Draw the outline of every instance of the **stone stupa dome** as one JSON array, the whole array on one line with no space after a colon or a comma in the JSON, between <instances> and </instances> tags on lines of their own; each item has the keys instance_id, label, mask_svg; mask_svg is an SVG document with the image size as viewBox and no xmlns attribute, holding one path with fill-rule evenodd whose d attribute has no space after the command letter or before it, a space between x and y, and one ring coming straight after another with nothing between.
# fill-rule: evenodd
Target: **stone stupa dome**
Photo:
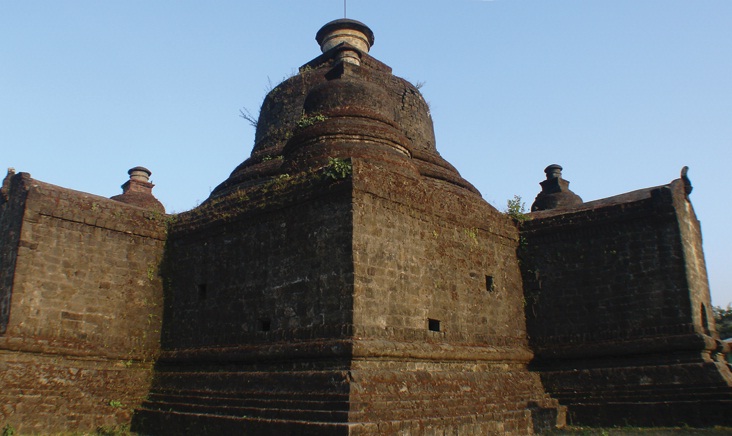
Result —
<instances>
[{"instance_id":1,"label":"stone stupa dome","mask_svg":"<svg viewBox=\"0 0 732 436\"><path fill-rule=\"evenodd\" d=\"M338 19L327 24L318 31L316 39L321 46L322 54L301 67L298 74L285 80L268 93L261 107L251 156L236 168L228 179L211 192L213 198L223 196L235 189L263 182L279 175L323 164L330 157L342 157L390 155L389 159L403 159L415 174L438 179L477 193L476 189L459 175L455 168L443 159L436 150L433 126L428 105L416 87L407 81L392 74L392 69L369 55L369 51L374 42L373 32L363 23L348 19Z\"/></svg>"}]
</instances>

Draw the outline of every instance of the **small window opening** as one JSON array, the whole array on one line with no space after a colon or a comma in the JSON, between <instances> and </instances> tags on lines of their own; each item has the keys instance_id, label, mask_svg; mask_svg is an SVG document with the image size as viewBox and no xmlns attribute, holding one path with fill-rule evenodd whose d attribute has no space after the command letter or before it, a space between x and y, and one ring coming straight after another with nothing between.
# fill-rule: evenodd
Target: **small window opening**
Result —
<instances>
[{"instance_id":1,"label":"small window opening","mask_svg":"<svg viewBox=\"0 0 732 436\"><path fill-rule=\"evenodd\" d=\"M259 320L259 329L260 331L267 332L271 330L271 321L268 319L263 319Z\"/></svg>"},{"instance_id":2,"label":"small window opening","mask_svg":"<svg viewBox=\"0 0 732 436\"><path fill-rule=\"evenodd\" d=\"M495 281L493 276L487 275L485 277L485 281L486 291L490 293L491 293L495 291Z\"/></svg>"},{"instance_id":3,"label":"small window opening","mask_svg":"<svg viewBox=\"0 0 732 436\"><path fill-rule=\"evenodd\" d=\"M432 319L428 319L428 330L437 332L441 331L441 324L440 320Z\"/></svg>"},{"instance_id":4,"label":"small window opening","mask_svg":"<svg viewBox=\"0 0 732 436\"><path fill-rule=\"evenodd\" d=\"M207 285L205 284L198 284L197 287L198 293L198 297L199 301L202 301L206 299L207 295Z\"/></svg>"},{"instance_id":5,"label":"small window opening","mask_svg":"<svg viewBox=\"0 0 732 436\"><path fill-rule=\"evenodd\" d=\"M707 314L706 306L703 302L701 305L701 318L702 326L706 335L711 335L711 331L709 321Z\"/></svg>"}]
</instances>

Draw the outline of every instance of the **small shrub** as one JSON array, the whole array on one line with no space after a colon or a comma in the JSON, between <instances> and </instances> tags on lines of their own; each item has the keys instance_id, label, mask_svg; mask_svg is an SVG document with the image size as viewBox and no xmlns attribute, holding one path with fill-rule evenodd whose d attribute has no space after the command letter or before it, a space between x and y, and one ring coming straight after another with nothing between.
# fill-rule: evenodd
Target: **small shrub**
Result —
<instances>
[{"instance_id":1,"label":"small shrub","mask_svg":"<svg viewBox=\"0 0 732 436\"><path fill-rule=\"evenodd\" d=\"M338 158L329 158L328 165L324 169L324 173L326 177L336 180L341 180L346 178L352 174L352 165L350 161Z\"/></svg>"},{"instance_id":2,"label":"small shrub","mask_svg":"<svg viewBox=\"0 0 732 436\"><path fill-rule=\"evenodd\" d=\"M525 209L525 204L520 196L514 195L513 199L507 199L507 206L505 212L507 214L513 218L517 221L522 222L527 220L528 216Z\"/></svg>"},{"instance_id":3,"label":"small shrub","mask_svg":"<svg viewBox=\"0 0 732 436\"><path fill-rule=\"evenodd\" d=\"M327 120L327 116L320 114L315 114L311 116L306 116L304 113L301 118L297 122L297 127L302 129Z\"/></svg>"},{"instance_id":4,"label":"small shrub","mask_svg":"<svg viewBox=\"0 0 732 436\"><path fill-rule=\"evenodd\" d=\"M150 262L147 266L147 277L150 282L154 281L155 275L155 264L154 262Z\"/></svg>"}]
</instances>

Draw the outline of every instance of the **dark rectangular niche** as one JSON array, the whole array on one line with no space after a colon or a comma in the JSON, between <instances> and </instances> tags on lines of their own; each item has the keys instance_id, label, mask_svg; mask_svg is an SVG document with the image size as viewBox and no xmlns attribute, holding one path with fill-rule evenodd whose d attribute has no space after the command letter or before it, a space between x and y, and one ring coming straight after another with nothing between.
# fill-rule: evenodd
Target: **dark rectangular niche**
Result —
<instances>
[{"instance_id":1,"label":"dark rectangular niche","mask_svg":"<svg viewBox=\"0 0 732 436\"><path fill-rule=\"evenodd\" d=\"M258 326L259 330L263 332L267 332L271 330L271 321L268 319L260 319L258 322Z\"/></svg>"},{"instance_id":2,"label":"dark rectangular niche","mask_svg":"<svg viewBox=\"0 0 732 436\"><path fill-rule=\"evenodd\" d=\"M485 281L486 291L490 293L491 293L495 291L495 282L494 277L490 275L486 275L485 277Z\"/></svg>"},{"instance_id":3,"label":"dark rectangular niche","mask_svg":"<svg viewBox=\"0 0 732 436\"><path fill-rule=\"evenodd\" d=\"M428 329L431 331L440 332L441 330L441 324L440 320L434 319L428 319Z\"/></svg>"},{"instance_id":4,"label":"dark rectangular niche","mask_svg":"<svg viewBox=\"0 0 732 436\"><path fill-rule=\"evenodd\" d=\"M207 297L207 285L204 283L199 283L197 286L198 296L198 300L200 301L204 301Z\"/></svg>"}]
</instances>

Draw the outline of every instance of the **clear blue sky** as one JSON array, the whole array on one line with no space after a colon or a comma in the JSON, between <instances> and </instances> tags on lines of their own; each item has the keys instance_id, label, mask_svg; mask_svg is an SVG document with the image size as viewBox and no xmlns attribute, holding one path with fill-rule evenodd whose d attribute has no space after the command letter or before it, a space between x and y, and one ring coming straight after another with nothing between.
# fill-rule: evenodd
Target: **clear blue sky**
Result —
<instances>
[{"instance_id":1,"label":"clear blue sky","mask_svg":"<svg viewBox=\"0 0 732 436\"><path fill-rule=\"evenodd\" d=\"M392 67L396 75L426 84L421 90L431 105L439 151L500 210L515 193L531 205L547 164L560 163L573 190L586 201L670 182L686 164L695 189L691 196L702 226L714 305L732 302L732 285L729 170L732 165L732 0L349 0L348 16L370 25L377 38L371 54ZM154 192L169 211L182 212L201 202L251 152L254 130L237 115L243 106L256 113L270 81L274 84L320 53L313 36L323 24L344 14L342 0L193 1L187 0L68 1L0 0L0 166L27 172L39 180L108 197L119 193L128 168L141 164L153 170Z\"/></svg>"}]
</instances>

